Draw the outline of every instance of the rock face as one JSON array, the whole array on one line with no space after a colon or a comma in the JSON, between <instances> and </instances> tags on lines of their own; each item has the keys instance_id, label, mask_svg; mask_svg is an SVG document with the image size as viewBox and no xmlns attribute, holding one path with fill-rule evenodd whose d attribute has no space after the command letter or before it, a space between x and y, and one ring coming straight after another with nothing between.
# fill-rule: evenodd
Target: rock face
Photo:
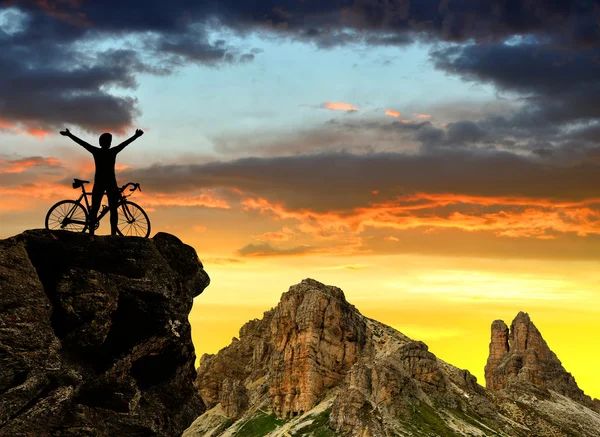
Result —
<instances>
[{"instance_id":1,"label":"rock face","mask_svg":"<svg viewBox=\"0 0 600 437\"><path fill-rule=\"evenodd\" d=\"M486 385L488 389L520 391L522 389L540 389L542 393L551 390L593 408L598 408L592 401L577 385L572 375L565 370L555 353L551 351L541 334L531 321L528 313L520 312L512 322L510 330L502 320L493 321L490 348L490 353L485 370Z\"/></svg>"},{"instance_id":2,"label":"rock face","mask_svg":"<svg viewBox=\"0 0 600 437\"><path fill-rule=\"evenodd\" d=\"M193 249L171 235L160 233L151 239L97 236L92 242L87 234L34 230L0 242L0 436L178 436L205 408L193 385L195 356L188 317L194 298L208 286L210 280Z\"/></svg>"},{"instance_id":3,"label":"rock face","mask_svg":"<svg viewBox=\"0 0 600 437\"><path fill-rule=\"evenodd\" d=\"M284 293L278 306L266 312L263 318L250 321L241 328L239 337L217 354L202 356L196 385L208 409L183 433L184 437L242 437L246 436L293 437L363 437L434 436L599 437L600 414L573 398L548 388L545 393L535 390L520 393L517 398L508 390L485 390L468 371L459 369L437 358L423 342L412 340L394 329L364 316L346 300L341 289L306 279ZM502 364L513 343L523 350L534 347L546 361L553 357L532 325L526 331L517 323L513 341L505 324L495 321L490 360L494 366Z\"/></svg>"},{"instance_id":4,"label":"rock face","mask_svg":"<svg viewBox=\"0 0 600 437\"><path fill-rule=\"evenodd\" d=\"M323 392L337 385L356 361L366 341L366 325L364 320L346 300L339 288L325 286L312 280L305 280L285 293L277 307L265 313L263 319L248 322L240 329L240 338L217 355L203 355L197 383L200 393L208 408L220 403L230 417L239 417L249 406L265 396L270 400L270 406L279 417L288 417L300 414L311 409L317 402ZM260 383L249 393L242 382L249 378Z\"/></svg>"}]
</instances>

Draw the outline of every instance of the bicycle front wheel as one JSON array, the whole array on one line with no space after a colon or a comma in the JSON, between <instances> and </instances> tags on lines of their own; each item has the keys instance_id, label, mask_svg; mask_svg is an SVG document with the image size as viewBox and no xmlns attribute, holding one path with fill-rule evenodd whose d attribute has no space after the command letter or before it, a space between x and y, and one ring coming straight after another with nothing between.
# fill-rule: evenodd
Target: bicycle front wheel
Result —
<instances>
[{"instance_id":1,"label":"bicycle front wheel","mask_svg":"<svg viewBox=\"0 0 600 437\"><path fill-rule=\"evenodd\" d=\"M45 228L51 230L64 230L76 232L85 232L88 227L88 215L86 210L80 203L70 200L63 200L52 206L48 212L45 221Z\"/></svg>"},{"instance_id":2,"label":"bicycle front wheel","mask_svg":"<svg viewBox=\"0 0 600 437\"><path fill-rule=\"evenodd\" d=\"M143 209L135 203L126 200L118 209L118 233L123 236L136 236L145 238L149 236L151 231L150 222L147 215Z\"/></svg>"}]
</instances>

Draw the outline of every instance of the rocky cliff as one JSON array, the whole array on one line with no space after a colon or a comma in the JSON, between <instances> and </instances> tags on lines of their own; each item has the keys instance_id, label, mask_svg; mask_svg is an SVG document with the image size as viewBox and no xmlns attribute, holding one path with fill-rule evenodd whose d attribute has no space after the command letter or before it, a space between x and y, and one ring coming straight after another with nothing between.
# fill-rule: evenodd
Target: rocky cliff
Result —
<instances>
[{"instance_id":1,"label":"rocky cliff","mask_svg":"<svg viewBox=\"0 0 600 437\"><path fill-rule=\"evenodd\" d=\"M96 237L92 241L87 234L34 230L0 242L0 436L178 436L205 408L193 385L196 375L194 367L195 356L188 319L194 298L208 286L209 278L193 249L171 235L160 233L151 239L115 237Z\"/></svg>"},{"instance_id":2,"label":"rocky cliff","mask_svg":"<svg viewBox=\"0 0 600 437\"><path fill-rule=\"evenodd\" d=\"M423 342L412 340L390 327L364 316L345 299L342 290L307 278L283 294L279 305L265 313L263 319L250 321L241 328L239 337L217 354L202 356L196 384L208 410L184 433L184 437L234 436L243 437L355 436L360 437L434 436L599 437L600 416L592 403L582 403L575 383L555 372L553 355L531 325L525 333L521 324L524 315L519 315L512 334L498 322L494 322L489 369L500 369L510 351L534 349L550 366L542 365L532 383L517 392L503 385L487 389L479 385L474 376L437 358ZM513 377L503 378L500 370L490 370L500 384ZM570 389L562 390L563 383L552 383L554 377L563 378ZM546 381L543 390L534 382Z\"/></svg>"}]
</instances>

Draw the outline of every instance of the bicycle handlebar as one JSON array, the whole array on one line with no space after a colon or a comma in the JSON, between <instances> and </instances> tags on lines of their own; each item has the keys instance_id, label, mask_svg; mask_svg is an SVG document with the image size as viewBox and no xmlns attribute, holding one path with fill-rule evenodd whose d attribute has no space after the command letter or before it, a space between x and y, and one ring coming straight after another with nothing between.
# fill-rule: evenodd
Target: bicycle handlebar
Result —
<instances>
[{"instance_id":1,"label":"bicycle handlebar","mask_svg":"<svg viewBox=\"0 0 600 437\"><path fill-rule=\"evenodd\" d=\"M122 192L125 191L126 188L131 185L134 187L130 189L131 192L136 191L134 190L139 189L140 193L142 191L141 188L141 187L139 183L137 183L130 182L125 185L121 187L120 191Z\"/></svg>"}]
</instances>

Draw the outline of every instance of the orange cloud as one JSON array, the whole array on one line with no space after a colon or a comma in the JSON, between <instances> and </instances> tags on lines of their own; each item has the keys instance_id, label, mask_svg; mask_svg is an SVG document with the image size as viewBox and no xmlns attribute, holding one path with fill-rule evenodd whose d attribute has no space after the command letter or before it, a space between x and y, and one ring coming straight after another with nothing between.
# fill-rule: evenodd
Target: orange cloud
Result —
<instances>
[{"instance_id":1,"label":"orange cloud","mask_svg":"<svg viewBox=\"0 0 600 437\"><path fill-rule=\"evenodd\" d=\"M209 258L204 258L202 263L206 265L210 264L225 265L237 264L241 264L245 263L245 261L241 259L234 258L216 257Z\"/></svg>"},{"instance_id":2,"label":"orange cloud","mask_svg":"<svg viewBox=\"0 0 600 437\"><path fill-rule=\"evenodd\" d=\"M429 114L412 113L414 114L411 114L417 118L423 119L427 119L431 117Z\"/></svg>"},{"instance_id":3,"label":"orange cloud","mask_svg":"<svg viewBox=\"0 0 600 437\"><path fill-rule=\"evenodd\" d=\"M0 130L7 130L11 131L16 134L25 134L39 138L40 140L46 138L44 137L52 132L49 130L21 123L22 124L18 124L14 122L2 119L0 119Z\"/></svg>"},{"instance_id":4,"label":"orange cloud","mask_svg":"<svg viewBox=\"0 0 600 437\"><path fill-rule=\"evenodd\" d=\"M115 171L118 172L119 172L131 169L133 168L132 166L121 164L116 164L115 167Z\"/></svg>"},{"instance_id":5,"label":"orange cloud","mask_svg":"<svg viewBox=\"0 0 600 437\"><path fill-rule=\"evenodd\" d=\"M35 127L26 127L24 130L25 133L31 136L37 137L38 139L42 140L44 139L46 135L50 134L50 131L48 130L43 129Z\"/></svg>"},{"instance_id":6,"label":"orange cloud","mask_svg":"<svg viewBox=\"0 0 600 437\"><path fill-rule=\"evenodd\" d=\"M50 157L51 158L35 157L30 157L17 160L6 160L0 159L0 173L21 173L31 168L40 167L60 167L60 163L58 159Z\"/></svg>"},{"instance_id":7,"label":"orange cloud","mask_svg":"<svg viewBox=\"0 0 600 437\"><path fill-rule=\"evenodd\" d=\"M207 227L202 225L196 225L191 228L196 232L205 232L207 229Z\"/></svg>"},{"instance_id":8,"label":"orange cloud","mask_svg":"<svg viewBox=\"0 0 600 437\"><path fill-rule=\"evenodd\" d=\"M247 198L242 203L245 210L255 210L272 215L275 220L284 219L295 219L301 223L296 226L299 231L318 239L335 239L344 238L351 234L358 236L369 227L402 230L420 228L428 232L433 232L437 229L457 229L465 231L488 231L499 237L550 239L556 238L553 233L574 234L581 237L589 235L600 235L600 198L588 199L576 202L555 202L549 199L542 199L519 197L490 197L447 194L434 194L419 193L400 197L384 203L376 203L349 211L333 211L320 213L306 209L290 210L279 204L272 203L263 198Z\"/></svg>"},{"instance_id":9,"label":"orange cloud","mask_svg":"<svg viewBox=\"0 0 600 437\"><path fill-rule=\"evenodd\" d=\"M325 102L322 106L322 107L327 109L334 110L351 111L358 110L358 107L347 103L337 102Z\"/></svg>"},{"instance_id":10,"label":"orange cloud","mask_svg":"<svg viewBox=\"0 0 600 437\"><path fill-rule=\"evenodd\" d=\"M19 211L32 210L42 208L50 208L56 201L64 199L76 199L80 193L64 185L41 183L27 185L8 187L0 187L0 210L5 211Z\"/></svg>"},{"instance_id":11,"label":"orange cloud","mask_svg":"<svg viewBox=\"0 0 600 437\"><path fill-rule=\"evenodd\" d=\"M289 240L291 236L296 235L296 233L290 228L286 226L281 231L271 232L267 232L261 235L255 236L253 237L260 241L285 241Z\"/></svg>"},{"instance_id":12,"label":"orange cloud","mask_svg":"<svg viewBox=\"0 0 600 437\"><path fill-rule=\"evenodd\" d=\"M14 123L7 120L0 119L0 129L13 129L17 126Z\"/></svg>"},{"instance_id":13,"label":"orange cloud","mask_svg":"<svg viewBox=\"0 0 600 437\"><path fill-rule=\"evenodd\" d=\"M388 109L386 109L385 114L392 117L398 118L401 114L400 112Z\"/></svg>"},{"instance_id":14,"label":"orange cloud","mask_svg":"<svg viewBox=\"0 0 600 437\"><path fill-rule=\"evenodd\" d=\"M216 197L209 193L202 193L197 195L165 194L158 194L152 195L136 192L136 198L139 198L139 203L145 206L152 207L202 207L211 208L230 209L231 207L227 201Z\"/></svg>"}]
</instances>

